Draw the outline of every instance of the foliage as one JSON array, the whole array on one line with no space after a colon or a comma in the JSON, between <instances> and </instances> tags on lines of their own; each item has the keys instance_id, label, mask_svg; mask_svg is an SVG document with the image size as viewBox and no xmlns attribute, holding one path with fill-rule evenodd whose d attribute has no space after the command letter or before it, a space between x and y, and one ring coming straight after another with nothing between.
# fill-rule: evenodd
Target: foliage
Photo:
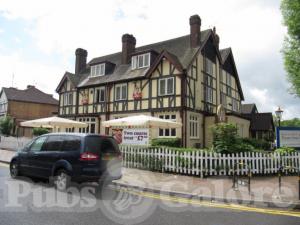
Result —
<instances>
[{"instance_id":1,"label":"foliage","mask_svg":"<svg viewBox=\"0 0 300 225\"><path fill-rule=\"evenodd\" d=\"M10 135L14 125L12 118L8 116L5 117L1 119L0 120L0 133L4 135L8 136Z\"/></svg>"},{"instance_id":2,"label":"foliage","mask_svg":"<svg viewBox=\"0 0 300 225\"><path fill-rule=\"evenodd\" d=\"M256 149L269 150L271 149L271 143L265 140L256 139L252 138L244 138L242 139L243 143L248 144L252 146Z\"/></svg>"},{"instance_id":3,"label":"foliage","mask_svg":"<svg viewBox=\"0 0 300 225\"><path fill-rule=\"evenodd\" d=\"M181 139L179 138L155 138L157 139L152 139L151 145L154 146L159 146L176 147L180 147L181 145Z\"/></svg>"},{"instance_id":4,"label":"foliage","mask_svg":"<svg viewBox=\"0 0 300 225\"><path fill-rule=\"evenodd\" d=\"M34 136L38 136L49 133L49 130L45 128L41 128L43 127L39 128L33 128L33 134Z\"/></svg>"},{"instance_id":5,"label":"foliage","mask_svg":"<svg viewBox=\"0 0 300 225\"><path fill-rule=\"evenodd\" d=\"M275 150L275 153L279 153L281 155L287 155L296 151L294 148L288 147L282 146L284 147L281 147Z\"/></svg>"},{"instance_id":6,"label":"foliage","mask_svg":"<svg viewBox=\"0 0 300 225\"><path fill-rule=\"evenodd\" d=\"M298 96L300 96L300 0L282 0L281 6L281 10L283 15L284 24L287 26L288 34L285 39L282 52L283 52L285 68L287 72L288 78L291 84L291 91Z\"/></svg>"},{"instance_id":7,"label":"foliage","mask_svg":"<svg viewBox=\"0 0 300 225\"><path fill-rule=\"evenodd\" d=\"M300 127L300 120L299 118L295 118L290 120L285 120L281 122L281 126L296 127Z\"/></svg>"},{"instance_id":8,"label":"foliage","mask_svg":"<svg viewBox=\"0 0 300 225\"><path fill-rule=\"evenodd\" d=\"M215 152L228 154L231 153L242 152L253 151L254 147L248 143L244 143L242 139L238 136L237 131L237 129L235 125L227 123L220 123L215 125L212 129L213 133L213 149Z\"/></svg>"}]
</instances>

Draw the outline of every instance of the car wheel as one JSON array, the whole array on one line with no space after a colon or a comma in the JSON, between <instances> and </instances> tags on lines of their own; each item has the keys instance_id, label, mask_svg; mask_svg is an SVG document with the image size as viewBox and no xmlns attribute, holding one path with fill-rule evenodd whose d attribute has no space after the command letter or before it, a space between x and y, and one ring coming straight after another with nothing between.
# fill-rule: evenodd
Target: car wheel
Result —
<instances>
[{"instance_id":1,"label":"car wheel","mask_svg":"<svg viewBox=\"0 0 300 225\"><path fill-rule=\"evenodd\" d=\"M10 165L10 176L15 179L16 178L19 176L19 171L18 164L16 160L15 160L11 162Z\"/></svg>"},{"instance_id":2,"label":"car wheel","mask_svg":"<svg viewBox=\"0 0 300 225\"><path fill-rule=\"evenodd\" d=\"M57 189L61 191L65 191L68 187L70 183L70 177L65 170L59 170L55 175L53 182L56 188Z\"/></svg>"}]
</instances>

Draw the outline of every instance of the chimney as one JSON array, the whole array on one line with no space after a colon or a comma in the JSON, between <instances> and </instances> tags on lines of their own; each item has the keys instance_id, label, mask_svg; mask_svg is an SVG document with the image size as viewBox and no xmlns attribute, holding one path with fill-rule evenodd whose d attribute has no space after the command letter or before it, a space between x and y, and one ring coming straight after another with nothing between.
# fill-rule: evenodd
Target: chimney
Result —
<instances>
[{"instance_id":1,"label":"chimney","mask_svg":"<svg viewBox=\"0 0 300 225\"><path fill-rule=\"evenodd\" d=\"M27 85L27 89L34 88L36 87L33 85Z\"/></svg>"},{"instance_id":2,"label":"chimney","mask_svg":"<svg viewBox=\"0 0 300 225\"><path fill-rule=\"evenodd\" d=\"M198 47L200 45L201 37L201 33L200 29L201 25L201 20L199 16L200 15L194 15L189 18L190 27L190 46L193 48Z\"/></svg>"},{"instance_id":3,"label":"chimney","mask_svg":"<svg viewBox=\"0 0 300 225\"><path fill-rule=\"evenodd\" d=\"M216 27L213 27L213 31L215 38L217 48L219 49L219 46L220 40L219 36L216 32Z\"/></svg>"},{"instance_id":4,"label":"chimney","mask_svg":"<svg viewBox=\"0 0 300 225\"><path fill-rule=\"evenodd\" d=\"M131 54L135 52L135 50L136 40L134 36L129 34L124 34L122 37L122 64L128 64L130 60Z\"/></svg>"},{"instance_id":5,"label":"chimney","mask_svg":"<svg viewBox=\"0 0 300 225\"><path fill-rule=\"evenodd\" d=\"M76 75L86 67L86 63L87 57L88 52L84 49L80 48L77 48L75 52L76 57L75 68L75 73Z\"/></svg>"}]
</instances>

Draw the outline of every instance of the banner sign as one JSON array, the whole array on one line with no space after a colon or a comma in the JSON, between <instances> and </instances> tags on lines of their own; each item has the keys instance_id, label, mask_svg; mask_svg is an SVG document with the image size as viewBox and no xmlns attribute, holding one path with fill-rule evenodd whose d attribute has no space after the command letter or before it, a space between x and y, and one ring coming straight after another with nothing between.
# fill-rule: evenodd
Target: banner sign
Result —
<instances>
[{"instance_id":1,"label":"banner sign","mask_svg":"<svg viewBox=\"0 0 300 225\"><path fill-rule=\"evenodd\" d=\"M148 145L149 143L149 129L143 128L129 128L127 129L123 129L122 136L122 144L139 145Z\"/></svg>"},{"instance_id":2,"label":"banner sign","mask_svg":"<svg viewBox=\"0 0 300 225\"><path fill-rule=\"evenodd\" d=\"M291 147L295 148L300 149L300 127L277 127L277 147L288 146L286 147Z\"/></svg>"}]
</instances>

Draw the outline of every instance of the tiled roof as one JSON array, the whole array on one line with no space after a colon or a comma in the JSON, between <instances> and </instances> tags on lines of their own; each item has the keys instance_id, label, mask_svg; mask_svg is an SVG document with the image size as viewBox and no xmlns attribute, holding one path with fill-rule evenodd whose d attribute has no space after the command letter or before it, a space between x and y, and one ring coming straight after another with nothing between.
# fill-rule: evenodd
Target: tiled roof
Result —
<instances>
[{"instance_id":1,"label":"tiled roof","mask_svg":"<svg viewBox=\"0 0 300 225\"><path fill-rule=\"evenodd\" d=\"M28 88L24 90L22 90L15 88L7 88L3 87L2 92L3 90L8 100L25 102L40 103L45 104L58 105L58 100L57 100L51 95L43 92L33 86L28 86Z\"/></svg>"},{"instance_id":2,"label":"tiled roof","mask_svg":"<svg viewBox=\"0 0 300 225\"><path fill-rule=\"evenodd\" d=\"M253 102L252 104L242 104L241 107L241 113L244 114L250 114L252 113L255 108L256 110L256 106Z\"/></svg>"}]
</instances>

